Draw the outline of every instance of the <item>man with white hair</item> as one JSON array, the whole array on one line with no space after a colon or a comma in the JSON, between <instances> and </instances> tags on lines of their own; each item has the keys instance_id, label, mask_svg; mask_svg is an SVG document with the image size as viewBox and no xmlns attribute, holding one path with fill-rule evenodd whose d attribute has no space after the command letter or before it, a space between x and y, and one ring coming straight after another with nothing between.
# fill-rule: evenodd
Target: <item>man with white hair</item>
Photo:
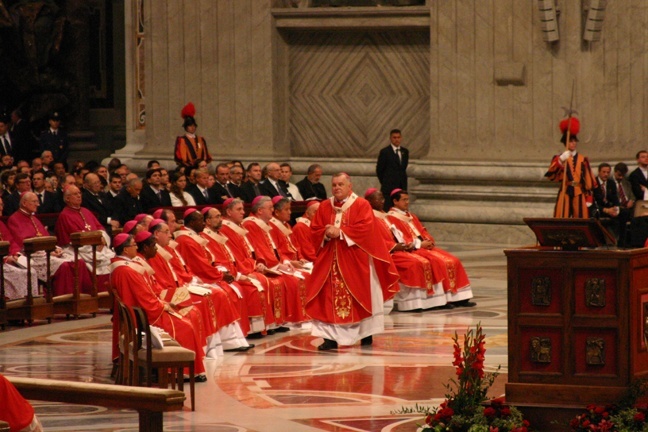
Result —
<instances>
[{"instance_id":1,"label":"man with white hair","mask_svg":"<svg viewBox=\"0 0 648 432\"><path fill-rule=\"evenodd\" d=\"M325 342L317 348L322 351L335 349L340 345L352 345L360 340L362 346L373 345L372 335L384 331L384 317L383 304L392 298L398 290L398 274L385 246L375 234L373 213L370 203L353 193L351 179L346 173L339 173L332 177L333 197L322 202L311 225L314 242L318 250L311 277L307 280L308 290L306 312L313 319L312 334L323 338Z\"/></svg>"},{"instance_id":2,"label":"man with white hair","mask_svg":"<svg viewBox=\"0 0 648 432\"><path fill-rule=\"evenodd\" d=\"M13 246L19 250L23 250L23 241L28 238L48 236L48 232L39 220L34 216L39 204L37 196L32 192L27 192L21 197L19 210L10 217L7 225L13 236ZM74 285L74 258L58 247L55 251L51 253L51 260L50 273L52 274L53 294L55 296L72 293ZM40 280L46 281L48 277L45 252L32 254L32 261ZM90 293L91 283L90 275L85 265L79 265L79 272L82 292Z\"/></svg>"},{"instance_id":3,"label":"man with white hair","mask_svg":"<svg viewBox=\"0 0 648 432\"><path fill-rule=\"evenodd\" d=\"M109 286L110 269L111 259L115 256L113 252L110 248L110 237L102 225L90 210L81 206L82 200L82 194L78 187L74 186L68 186L63 193L65 207L60 213L55 226L55 233L58 240L58 245L64 249L67 254L74 255L74 250L70 243L72 233L78 232L101 231L103 238L103 245L98 247L96 251L96 264L97 284L98 292L107 291ZM79 249L79 257L86 263L90 270L92 269L92 259L93 255L92 246L84 246Z\"/></svg>"}]
</instances>

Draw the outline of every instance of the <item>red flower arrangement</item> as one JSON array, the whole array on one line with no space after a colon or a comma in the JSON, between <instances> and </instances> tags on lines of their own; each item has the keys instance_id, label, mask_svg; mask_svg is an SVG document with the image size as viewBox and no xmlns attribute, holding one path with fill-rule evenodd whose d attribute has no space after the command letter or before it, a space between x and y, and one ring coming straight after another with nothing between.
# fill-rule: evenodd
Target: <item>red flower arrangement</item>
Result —
<instances>
[{"instance_id":1,"label":"red flower arrangement","mask_svg":"<svg viewBox=\"0 0 648 432\"><path fill-rule=\"evenodd\" d=\"M459 337L456 332L453 338L454 344L453 364L457 378L452 380L445 386L448 391L446 399L438 408L432 410L418 406L414 409L403 409L399 413L407 413L418 412L425 414L425 424L420 426L419 432L528 432L529 424L515 407L505 405L503 399L493 399L488 406L483 406L487 399L487 393L499 373L500 366L494 373L486 373L484 369L485 353L485 336L479 323L475 330L471 329L464 335L463 345L459 341Z\"/></svg>"}]
</instances>

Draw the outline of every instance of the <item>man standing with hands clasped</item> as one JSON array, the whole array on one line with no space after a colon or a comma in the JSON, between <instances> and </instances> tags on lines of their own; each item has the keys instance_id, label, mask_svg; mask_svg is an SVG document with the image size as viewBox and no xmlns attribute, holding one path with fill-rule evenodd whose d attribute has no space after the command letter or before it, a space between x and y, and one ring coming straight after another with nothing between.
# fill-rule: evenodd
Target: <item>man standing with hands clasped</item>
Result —
<instances>
[{"instance_id":1,"label":"man standing with hands clasped","mask_svg":"<svg viewBox=\"0 0 648 432\"><path fill-rule=\"evenodd\" d=\"M381 190L384 196L390 196L391 191L395 189L400 189L407 190L408 181L406 172L409 159L409 150L401 146L401 140L402 138L400 129L394 129L390 131L390 144L380 151L376 167L376 173L381 185ZM391 200L385 200L385 212L392 206Z\"/></svg>"}]
</instances>

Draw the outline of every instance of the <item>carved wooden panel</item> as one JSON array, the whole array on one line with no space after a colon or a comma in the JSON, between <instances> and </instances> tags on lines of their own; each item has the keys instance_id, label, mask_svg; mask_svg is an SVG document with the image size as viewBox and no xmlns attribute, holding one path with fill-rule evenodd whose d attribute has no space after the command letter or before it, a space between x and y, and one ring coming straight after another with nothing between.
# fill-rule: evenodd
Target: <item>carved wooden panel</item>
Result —
<instances>
[{"instance_id":1,"label":"carved wooden panel","mask_svg":"<svg viewBox=\"0 0 648 432\"><path fill-rule=\"evenodd\" d=\"M317 32L295 32L288 36L290 47L289 74L289 137L293 156L376 157L380 149L388 144L389 129L396 128L402 129L404 146L410 149L411 157L419 157L427 153L430 139L429 118L430 90L429 32L413 31L363 31Z\"/></svg>"}]
</instances>

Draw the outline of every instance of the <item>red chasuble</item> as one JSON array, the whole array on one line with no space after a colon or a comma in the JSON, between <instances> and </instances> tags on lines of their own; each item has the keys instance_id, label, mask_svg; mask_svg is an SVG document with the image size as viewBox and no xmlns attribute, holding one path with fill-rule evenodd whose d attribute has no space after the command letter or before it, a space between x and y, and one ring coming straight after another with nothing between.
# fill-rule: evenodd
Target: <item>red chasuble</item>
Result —
<instances>
[{"instance_id":1,"label":"red chasuble","mask_svg":"<svg viewBox=\"0 0 648 432\"><path fill-rule=\"evenodd\" d=\"M239 226L228 220L224 220L219 233L223 235L229 239L227 243L234 258L237 269L240 273L249 276L253 276L262 283L266 299L264 306L266 326L274 323L283 324L282 294L283 288L283 282L278 278L267 277L260 273L255 271L256 265L256 261L253 255L253 250L251 245L247 239L247 231L244 227Z\"/></svg>"},{"instance_id":2,"label":"red chasuble","mask_svg":"<svg viewBox=\"0 0 648 432\"><path fill-rule=\"evenodd\" d=\"M275 310L278 306L278 302L281 301L282 307L283 322L290 323L300 323L308 320L305 310L306 286L303 280L288 274L282 274L284 275L268 278L274 281L281 280L282 284L281 299L277 298L275 290ZM272 235L272 229L271 225L253 216L245 219L242 225L248 232L247 237L253 246L255 250L257 261L261 262L267 267L271 268L281 263L277 245Z\"/></svg>"},{"instance_id":3,"label":"red chasuble","mask_svg":"<svg viewBox=\"0 0 648 432\"><path fill-rule=\"evenodd\" d=\"M228 238L207 228L199 234L208 241L208 246L214 258L216 265L226 268L231 275L236 276L240 273L237 269L233 254L226 245ZM259 317L263 317L266 309L265 304L266 301L264 293L258 291L257 287L248 281L244 282L239 280L236 283L240 288L245 301L240 302L241 310L241 317L252 318Z\"/></svg>"},{"instance_id":4,"label":"red chasuble","mask_svg":"<svg viewBox=\"0 0 648 432\"><path fill-rule=\"evenodd\" d=\"M151 325L160 327L172 336L181 346L194 351L196 355L195 364L195 374L205 373L205 368L203 363L204 353L203 348L206 344L206 340L202 332L202 326L200 313L196 311L181 318L164 311L164 304L157 296L150 278L143 267L139 264L117 256L112 261L111 283L124 303L132 307L134 306L141 307L146 313Z\"/></svg>"},{"instance_id":5,"label":"red chasuble","mask_svg":"<svg viewBox=\"0 0 648 432\"><path fill-rule=\"evenodd\" d=\"M292 231L290 225L273 218L270 223L271 228L271 235L274 241L281 260L299 261L302 257L292 241Z\"/></svg>"},{"instance_id":6,"label":"red chasuble","mask_svg":"<svg viewBox=\"0 0 648 432\"><path fill-rule=\"evenodd\" d=\"M408 287L426 289L431 296L434 292L434 284L440 282L443 278L442 268L437 270L437 274L433 274L431 263L424 258L412 253L403 251L391 252L392 259L399 273L400 281ZM389 223L384 218L376 217L375 222L376 232L386 244L387 248L391 251L396 244L391 231L388 225Z\"/></svg>"},{"instance_id":7,"label":"red chasuble","mask_svg":"<svg viewBox=\"0 0 648 432\"><path fill-rule=\"evenodd\" d=\"M30 426L34 417L34 408L22 396L11 382L0 374L0 402L3 406L0 410L0 420L8 423L10 427L10 431L20 431Z\"/></svg>"},{"instance_id":8,"label":"red chasuble","mask_svg":"<svg viewBox=\"0 0 648 432\"><path fill-rule=\"evenodd\" d=\"M311 221L305 218L297 218L297 222L292 229L292 233L291 238L295 247L298 249L301 256L311 262L316 261L316 249L312 242L311 229Z\"/></svg>"},{"instance_id":9,"label":"red chasuble","mask_svg":"<svg viewBox=\"0 0 648 432\"><path fill-rule=\"evenodd\" d=\"M445 293L456 293L457 291L470 286L470 283L466 272L460 260L453 255L435 246L432 250L424 249L418 249L416 253L428 259L433 266L437 263L442 263L445 268L445 276L443 280L443 285ZM405 242L409 243L417 239L435 241L416 216L411 213L404 214L392 208L389 213L389 220L403 233Z\"/></svg>"},{"instance_id":10,"label":"red chasuble","mask_svg":"<svg viewBox=\"0 0 648 432\"><path fill-rule=\"evenodd\" d=\"M386 247L375 234L374 217L370 204L364 199L352 195L348 200L355 199L349 207L339 206L340 213L336 213L332 198L322 202L312 224L313 243L320 246L311 277L307 281L308 292L306 310L309 316L324 323L335 324L350 324L357 323L377 312L372 310L369 258L373 258L373 264L383 292L384 302L392 298L398 290L398 274ZM325 239L326 225L336 225L336 215L343 236L353 241L355 245L349 246L346 240L341 238Z\"/></svg>"},{"instance_id":11,"label":"red chasuble","mask_svg":"<svg viewBox=\"0 0 648 432\"><path fill-rule=\"evenodd\" d=\"M99 230L104 231L104 227L99 222L91 211L85 208L74 209L68 206L67 205L59 215L55 227L55 231L59 246L66 246L70 244L71 239L70 235L75 232Z\"/></svg>"}]
</instances>

